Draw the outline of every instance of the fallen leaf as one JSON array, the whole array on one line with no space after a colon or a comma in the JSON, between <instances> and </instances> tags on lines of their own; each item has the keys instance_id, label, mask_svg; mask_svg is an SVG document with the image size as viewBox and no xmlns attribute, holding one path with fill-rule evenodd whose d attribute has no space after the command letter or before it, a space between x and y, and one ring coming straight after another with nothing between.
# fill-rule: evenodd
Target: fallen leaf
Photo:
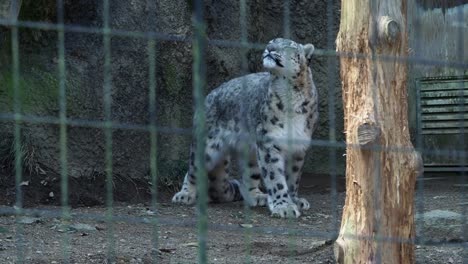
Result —
<instances>
[{"instance_id":1,"label":"fallen leaf","mask_svg":"<svg viewBox=\"0 0 468 264\"><path fill-rule=\"evenodd\" d=\"M192 242L188 243L182 244L182 246L187 247L198 247L198 243L196 242Z\"/></svg>"},{"instance_id":2,"label":"fallen leaf","mask_svg":"<svg viewBox=\"0 0 468 264\"><path fill-rule=\"evenodd\" d=\"M29 181L24 181L20 183L19 186L28 186L29 185Z\"/></svg>"}]
</instances>

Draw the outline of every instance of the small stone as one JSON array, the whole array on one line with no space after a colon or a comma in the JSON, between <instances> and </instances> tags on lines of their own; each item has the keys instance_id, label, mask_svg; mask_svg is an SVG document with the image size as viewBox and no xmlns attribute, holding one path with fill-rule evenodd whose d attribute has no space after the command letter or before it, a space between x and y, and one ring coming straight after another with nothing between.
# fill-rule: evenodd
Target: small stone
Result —
<instances>
[{"instance_id":1,"label":"small stone","mask_svg":"<svg viewBox=\"0 0 468 264\"><path fill-rule=\"evenodd\" d=\"M52 192L50 192L49 195L50 198L53 198L54 197L54 193Z\"/></svg>"},{"instance_id":2,"label":"small stone","mask_svg":"<svg viewBox=\"0 0 468 264\"><path fill-rule=\"evenodd\" d=\"M20 224L32 224L41 222L41 219L40 218L32 217L22 217L19 221Z\"/></svg>"},{"instance_id":3,"label":"small stone","mask_svg":"<svg viewBox=\"0 0 468 264\"><path fill-rule=\"evenodd\" d=\"M96 228L87 224L77 223L69 226L69 230L74 231L96 231Z\"/></svg>"},{"instance_id":4,"label":"small stone","mask_svg":"<svg viewBox=\"0 0 468 264\"><path fill-rule=\"evenodd\" d=\"M151 210L146 210L146 214L149 215L155 215L155 212Z\"/></svg>"}]
</instances>

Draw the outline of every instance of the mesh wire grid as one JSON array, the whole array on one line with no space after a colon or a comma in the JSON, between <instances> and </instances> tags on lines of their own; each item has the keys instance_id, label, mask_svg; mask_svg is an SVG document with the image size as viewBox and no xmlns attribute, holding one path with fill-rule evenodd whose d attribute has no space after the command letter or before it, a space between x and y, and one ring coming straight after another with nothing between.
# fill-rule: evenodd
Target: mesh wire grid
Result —
<instances>
[{"instance_id":1,"label":"mesh wire grid","mask_svg":"<svg viewBox=\"0 0 468 264\"><path fill-rule=\"evenodd\" d=\"M331 177L330 200L332 204L332 218L333 232L304 231L294 226L294 220L286 220L286 227L282 228L259 226L247 229L239 227L209 223L207 216L208 198L206 194L208 190L207 172L203 169L206 131L204 102L206 85L206 48L210 46L238 48L242 56L242 73L248 73L247 52L251 49L259 51L264 49L265 43L248 42L248 0L240 0L240 11L241 37L237 40L206 39L206 23L204 19L204 2L200 0L193 0L193 37L184 37L153 31L142 32L113 29L110 25L110 0L103 0L102 18L104 23L102 28L64 23L64 0L57 0L57 23L18 20L14 18L10 19L0 19L0 24L11 31L11 63L14 107L12 112L0 112L0 120L14 122L15 177L16 185L16 204L12 207L0 206L0 215L28 216L39 215L46 218L60 218L65 226L73 219L88 219L104 221L108 224L108 246L107 257L110 261L115 260L115 241L113 225L116 221L151 225L153 229L152 242L153 249L158 247L158 229L163 225L184 226L196 226L198 230L198 263L207 263L207 230L219 230L245 233L246 238L245 242L246 250L250 252L251 235L258 233L264 233L289 236L288 250L294 251L293 240L303 236L310 236L332 239L339 235L339 213L337 199L337 184L336 157L337 151L361 146L338 142L336 134L336 103L331 95L327 99L327 112L329 123L329 132L327 140L311 139L309 144L313 147L326 147L329 152L329 173ZM114 203L112 179L113 175L112 153L113 132L117 129L140 131L150 134L150 145L151 208L157 212L157 167L157 134L169 134L194 135L196 140L195 161L197 165L197 190L199 194L197 201L197 218L190 221L182 221L176 218L146 218L118 215L113 212ZM23 197L21 185L22 179L21 123L59 125L59 133L61 192L61 210L29 209L23 207ZM51 31L57 32L59 96L59 116L22 114L19 79L20 73L20 53L18 32L20 28ZM103 129L105 135L106 207L106 215L93 214L72 213L69 203L69 180L67 165L67 128L72 126ZM67 118L66 90L65 33L101 34L103 38L104 62L103 108L104 112L104 120ZM156 48L159 41L185 42L193 44L193 93L194 97L196 129L159 126L156 122L156 99L157 95L156 68ZM146 125L113 121L111 113L112 106L111 37L139 38L147 41L149 102L150 123ZM334 0L327 0L327 44L323 49L316 49L315 56L325 57L327 61L327 86L328 94L334 94L339 85L333 70L338 62L339 57L401 62L410 65L423 65L459 69L467 69L468 65L466 61L433 60L416 56L404 57L395 57L386 55L341 53L334 50L334 39L332 27ZM460 184L466 185L466 151L449 149L424 149L420 131L415 137L415 146L418 152L435 157L449 156L460 160L461 168ZM444 242L425 241L423 237L416 237L416 241L385 237L353 237L357 239L368 239L425 245L448 245ZM291 38L291 0L284 0L283 5L283 37ZM416 198L416 209L422 216L424 211L424 175L419 175L417 183ZM24 255L21 249L22 237L21 224L17 223L17 262L24 262ZM464 34L463 27L459 27L457 51L459 59L464 57ZM70 259L70 236L64 233L62 246L63 259ZM398 146L387 147L374 146L370 148L379 151L408 152L414 150ZM463 233L468 234L466 208L462 206L463 224ZM415 39L419 39L420 30L420 21L416 19L414 26ZM458 20L462 23L464 18L463 9L458 7ZM460 92L459 106L464 110L465 104L462 92ZM460 121L461 134L466 133L463 115ZM251 211L248 206L243 206L248 221ZM282 139L291 144L299 141L289 137ZM415 51L423 48L423 43L416 41ZM460 139L460 145L465 146L463 135ZM248 166L243 163L243 170L248 172ZM244 261L251 262L249 253ZM157 262L157 255L153 253L153 261ZM13 5L19 6L19 2L14 0ZM466 190L462 196L467 201ZM377 184L381 174L377 172ZM462 81L459 88L464 88ZM421 223L425 219L417 219ZM251 135L244 135L247 139Z\"/></svg>"}]
</instances>

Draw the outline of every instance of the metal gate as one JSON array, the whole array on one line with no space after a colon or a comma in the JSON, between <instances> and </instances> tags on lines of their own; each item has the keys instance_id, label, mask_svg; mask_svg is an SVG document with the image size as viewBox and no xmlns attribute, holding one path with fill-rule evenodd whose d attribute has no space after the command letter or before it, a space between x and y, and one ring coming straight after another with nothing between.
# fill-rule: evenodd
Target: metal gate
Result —
<instances>
[{"instance_id":1,"label":"metal gate","mask_svg":"<svg viewBox=\"0 0 468 264\"><path fill-rule=\"evenodd\" d=\"M457 155L457 153L462 153L467 151L468 135L467 131L468 127L468 76L462 76L460 77L448 77L426 78L417 80L417 126L420 137L420 141L418 145L425 150L423 158L425 172L453 172L462 171L468 164L465 155Z\"/></svg>"}]
</instances>

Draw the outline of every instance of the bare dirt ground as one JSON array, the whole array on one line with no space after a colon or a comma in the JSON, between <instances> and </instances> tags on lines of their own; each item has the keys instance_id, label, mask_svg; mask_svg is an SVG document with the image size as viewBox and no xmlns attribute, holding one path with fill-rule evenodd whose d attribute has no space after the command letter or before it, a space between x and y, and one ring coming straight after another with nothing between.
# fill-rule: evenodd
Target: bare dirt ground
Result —
<instances>
[{"instance_id":1,"label":"bare dirt ground","mask_svg":"<svg viewBox=\"0 0 468 264\"><path fill-rule=\"evenodd\" d=\"M19 259L27 263L65 263L67 259L71 263L176 263L196 263L198 250L196 222L196 209L191 207L171 205L169 194L163 194L158 204L158 210L154 213L146 203L133 204L115 203L112 212L115 220L111 226L106 222L108 210L103 206L81 207L71 209L72 218L67 226L60 218L61 207L37 205L26 209L28 217L16 217L12 215L14 207L0 207L0 263L13 263ZM312 208L298 219L285 220L270 217L266 208L256 208L246 211L242 203L218 204L210 205L208 211L209 230L207 240L208 263L334 263L332 241L338 229L345 195L341 186L335 198L330 193L329 188L308 183L306 179L303 183L301 192L311 203ZM468 263L466 236L462 237L463 220L456 217L448 219L438 218L432 223L429 215L425 218L426 226L419 223L416 227L418 234L423 235L421 242L416 245L416 263ZM461 187L453 185L457 182L445 180L425 181L424 196L418 196L418 211L429 212L436 210L450 211L455 214L466 210L466 197ZM108 252L113 252L114 259L109 259Z\"/></svg>"}]
</instances>

